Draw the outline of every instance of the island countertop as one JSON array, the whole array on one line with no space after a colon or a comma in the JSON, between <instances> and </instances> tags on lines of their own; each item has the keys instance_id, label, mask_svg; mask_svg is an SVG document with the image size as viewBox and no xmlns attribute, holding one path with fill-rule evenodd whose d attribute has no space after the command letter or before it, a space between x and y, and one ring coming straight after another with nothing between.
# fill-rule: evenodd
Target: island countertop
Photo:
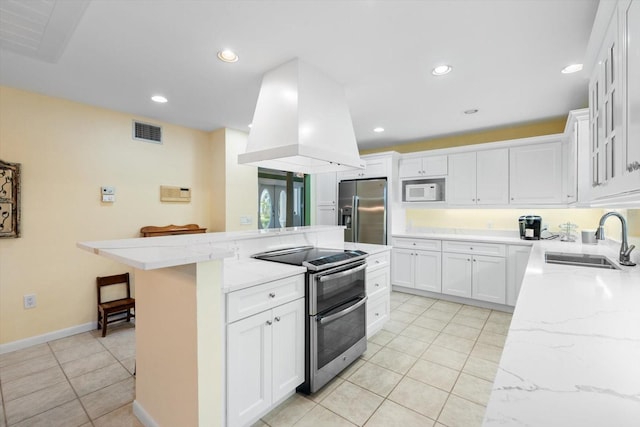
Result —
<instances>
[{"instance_id":1,"label":"island countertop","mask_svg":"<svg viewBox=\"0 0 640 427\"><path fill-rule=\"evenodd\" d=\"M623 267L617 270L550 264L544 262L545 251L599 254L617 262L617 246L540 241L534 244L512 320L484 420L484 426L594 427L598 426L637 427L640 423L640 267Z\"/></svg>"},{"instance_id":2,"label":"island countertop","mask_svg":"<svg viewBox=\"0 0 640 427\"><path fill-rule=\"evenodd\" d=\"M146 238L136 238L96 241L77 242L77 247L142 270L149 270L182 265L230 257L236 252L230 247L229 243L247 241L258 238L283 239L283 241L310 233L337 230L341 230L345 227L333 226L306 226L278 229L252 230L232 232L223 232L192 234Z\"/></svg>"}]
</instances>

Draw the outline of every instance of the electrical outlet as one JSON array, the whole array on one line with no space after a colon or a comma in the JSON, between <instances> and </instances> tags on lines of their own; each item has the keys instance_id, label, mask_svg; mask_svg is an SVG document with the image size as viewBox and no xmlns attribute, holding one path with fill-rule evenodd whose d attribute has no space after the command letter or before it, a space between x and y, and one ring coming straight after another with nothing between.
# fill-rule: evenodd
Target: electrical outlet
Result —
<instances>
[{"instance_id":1,"label":"electrical outlet","mask_svg":"<svg viewBox=\"0 0 640 427\"><path fill-rule=\"evenodd\" d=\"M36 295L34 294L23 295L24 305L24 309L35 308L36 306Z\"/></svg>"}]
</instances>

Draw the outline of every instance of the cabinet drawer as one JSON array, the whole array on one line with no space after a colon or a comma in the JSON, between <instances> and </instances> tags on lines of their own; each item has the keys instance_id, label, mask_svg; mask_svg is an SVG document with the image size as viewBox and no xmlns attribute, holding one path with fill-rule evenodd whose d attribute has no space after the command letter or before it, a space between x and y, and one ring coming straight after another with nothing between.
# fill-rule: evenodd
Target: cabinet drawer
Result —
<instances>
[{"instance_id":1,"label":"cabinet drawer","mask_svg":"<svg viewBox=\"0 0 640 427\"><path fill-rule=\"evenodd\" d=\"M238 320L302 297L305 295L304 287L305 283L303 274L270 282L227 294L227 322L231 323Z\"/></svg>"},{"instance_id":2,"label":"cabinet drawer","mask_svg":"<svg viewBox=\"0 0 640 427\"><path fill-rule=\"evenodd\" d=\"M416 249L431 250L440 251L442 242L440 240L426 239L404 238L392 238L392 244L394 247L411 248Z\"/></svg>"},{"instance_id":3,"label":"cabinet drawer","mask_svg":"<svg viewBox=\"0 0 640 427\"><path fill-rule=\"evenodd\" d=\"M382 268L371 272L367 271L366 276L366 291L369 298L373 298L381 294L389 294L390 274L390 270L387 266L387 268Z\"/></svg>"},{"instance_id":4,"label":"cabinet drawer","mask_svg":"<svg viewBox=\"0 0 640 427\"><path fill-rule=\"evenodd\" d=\"M462 241L444 241L442 246L443 252L452 252L470 254L485 255L505 257L506 255L506 245L501 244L497 244Z\"/></svg>"},{"instance_id":5,"label":"cabinet drawer","mask_svg":"<svg viewBox=\"0 0 640 427\"><path fill-rule=\"evenodd\" d=\"M383 267L388 266L390 261L390 251L386 251L369 256L366 258L367 266L367 271L376 270Z\"/></svg>"},{"instance_id":6,"label":"cabinet drawer","mask_svg":"<svg viewBox=\"0 0 640 427\"><path fill-rule=\"evenodd\" d=\"M369 338L374 334L381 329L385 322L389 319L390 303L389 297L383 297L377 298L367 301L367 337Z\"/></svg>"}]
</instances>

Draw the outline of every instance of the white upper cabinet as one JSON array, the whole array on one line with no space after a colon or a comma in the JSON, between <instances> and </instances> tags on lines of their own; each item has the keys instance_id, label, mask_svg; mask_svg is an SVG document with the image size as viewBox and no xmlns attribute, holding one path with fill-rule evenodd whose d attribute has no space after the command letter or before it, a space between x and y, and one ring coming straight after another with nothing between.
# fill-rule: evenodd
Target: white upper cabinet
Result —
<instances>
[{"instance_id":1,"label":"white upper cabinet","mask_svg":"<svg viewBox=\"0 0 640 427\"><path fill-rule=\"evenodd\" d=\"M449 169L450 173L448 177L447 197L447 202L451 205L465 205L476 204L476 152L465 153L449 155Z\"/></svg>"},{"instance_id":2,"label":"white upper cabinet","mask_svg":"<svg viewBox=\"0 0 640 427\"><path fill-rule=\"evenodd\" d=\"M383 178L388 176L388 169L390 169L388 164L391 160L384 158L367 158L365 161L367 166L362 170L354 170L337 172L338 181L354 179L379 178Z\"/></svg>"},{"instance_id":3,"label":"white upper cabinet","mask_svg":"<svg viewBox=\"0 0 640 427\"><path fill-rule=\"evenodd\" d=\"M630 201L638 204L637 194L640 190L640 109L640 51L640 0L619 0L615 2L600 2L593 29L606 28L601 34L592 34L588 52L592 64L589 88L590 124L591 143L590 147L591 157L590 161L591 201L601 203L607 200L609 206L614 206L617 201L625 203Z\"/></svg>"},{"instance_id":4,"label":"white upper cabinet","mask_svg":"<svg viewBox=\"0 0 640 427\"><path fill-rule=\"evenodd\" d=\"M338 225L337 206L337 177L335 172L331 172L329 173L322 173L314 175L315 193L315 225Z\"/></svg>"},{"instance_id":5,"label":"white upper cabinet","mask_svg":"<svg viewBox=\"0 0 640 427\"><path fill-rule=\"evenodd\" d=\"M623 138L621 158L622 166L621 176L622 182L621 190L626 192L631 191L640 191L640 0L627 1L621 2L620 13L623 40L622 49L623 116Z\"/></svg>"},{"instance_id":6,"label":"white upper cabinet","mask_svg":"<svg viewBox=\"0 0 640 427\"><path fill-rule=\"evenodd\" d=\"M510 148L510 163L509 167L510 179L510 203L531 205L540 204L558 204L563 202L562 193L562 152L561 141Z\"/></svg>"},{"instance_id":7,"label":"white upper cabinet","mask_svg":"<svg viewBox=\"0 0 640 427\"><path fill-rule=\"evenodd\" d=\"M563 202L570 204L578 202L582 204L588 203L590 194L591 185L589 169L591 155L590 151L589 130L589 109L581 109L570 112L568 117L564 135L565 138L562 144L563 184Z\"/></svg>"},{"instance_id":8,"label":"white upper cabinet","mask_svg":"<svg viewBox=\"0 0 640 427\"><path fill-rule=\"evenodd\" d=\"M449 169L447 195L447 202L451 205L505 205L509 203L509 149L490 150L449 155Z\"/></svg>"},{"instance_id":9,"label":"white upper cabinet","mask_svg":"<svg viewBox=\"0 0 640 427\"><path fill-rule=\"evenodd\" d=\"M424 157L402 158L399 163L399 178L403 179L408 178L418 178L447 175L447 156L426 156Z\"/></svg>"},{"instance_id":10,"label":"white upper cabinet","mask_svg":"<svg viewBox=\"0 0 640 427\"><path fill-rule=\"evenodd\" d=\"M477 154L477 165L476 169L477 175L477 185L476 200L477 204L488 205L500 205L509 203L509 153L507 148L503 149L480 151Z\"/></svg>"},{"instance_id":11,"label":"white upper cabinet","mask_svg":"<svg viewBox=\"0 0 640 427\"><path fill-rule=\"evenodd\" d=\"M337 205L337 180L335 171L328 173L320 173L315 175L315 196L317 205Z\"/></svg>"}]
</instances>

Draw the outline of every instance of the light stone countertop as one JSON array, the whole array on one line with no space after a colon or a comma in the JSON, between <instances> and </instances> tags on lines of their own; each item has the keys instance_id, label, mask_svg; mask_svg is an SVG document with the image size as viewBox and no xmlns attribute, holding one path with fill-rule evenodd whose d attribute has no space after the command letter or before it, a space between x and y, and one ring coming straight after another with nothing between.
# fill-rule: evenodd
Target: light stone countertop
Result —
<instances>
[{"instance_id":1,"label":"light stone countertop","mask_svg":"<svg viewBox=\"0 0 640 427\"><path fill-rule=\"evenodd\" d=\"M484 420L484 427L505 426L562 427L640 426L640 267L626 267L616 270L549 264L544 261L545 251L599 254L617 262L619 244L586 245L553 241L541 241L534 244L512 320Z\"/></svg>"},{"instance_id":2,"label":"light stone countertop","mask_svg":"<svg viewBox=\"0 0 640 427\"><path fill-rule=\"evenodd\" d=\"M226 244L231 241L239 241L258 238L300 235L304 233L343 229L345 227L333 226L306 226L280 229L239 231L235 232L223 232L177 235L148 238L136 238L96 241L77 242L76 246L87 251L106 257L138 269L147 270L169 267L219 259L234 256L234 251L228 249Z\"/></svg>"}]
</instances>

